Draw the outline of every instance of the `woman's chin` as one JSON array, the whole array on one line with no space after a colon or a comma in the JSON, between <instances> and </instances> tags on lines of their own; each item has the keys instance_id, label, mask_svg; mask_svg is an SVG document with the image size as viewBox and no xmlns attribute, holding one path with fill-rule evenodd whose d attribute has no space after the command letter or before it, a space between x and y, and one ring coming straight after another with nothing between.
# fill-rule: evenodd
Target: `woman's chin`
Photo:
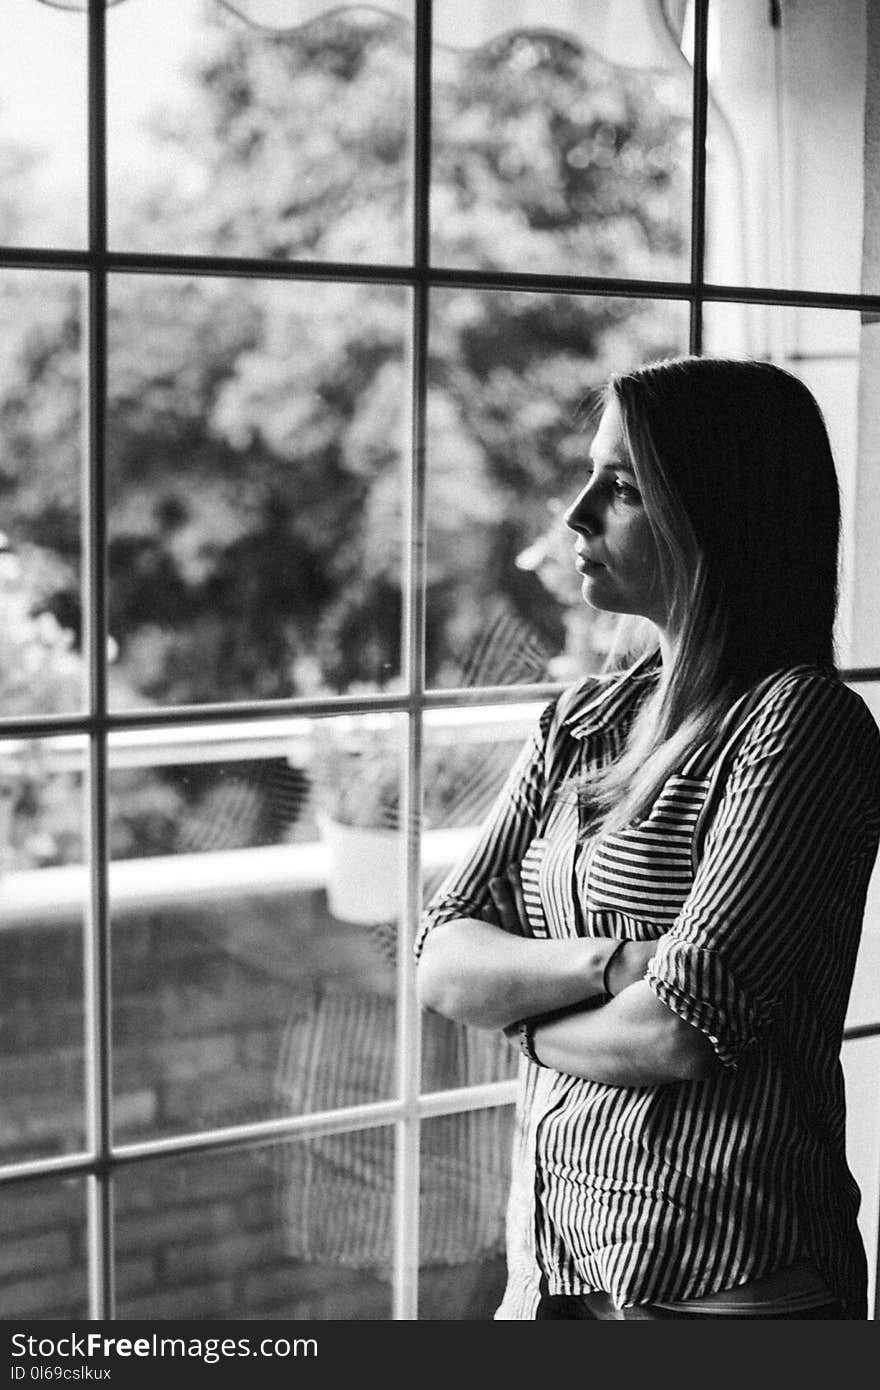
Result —
<instances>
[{"instance_id":1,"label":"woman's chin","mask_svg":"<svg viewBox=\"0 0 880 1390\"><path fill-rule=\"evenodd\" d=\"M603 591L603 584L593 575L584 575L581 586L581 594L585 602L591 607L599 611L610 612L616 612L625 611L618 606L613 596Z\"/></svg>"}]
</instances>

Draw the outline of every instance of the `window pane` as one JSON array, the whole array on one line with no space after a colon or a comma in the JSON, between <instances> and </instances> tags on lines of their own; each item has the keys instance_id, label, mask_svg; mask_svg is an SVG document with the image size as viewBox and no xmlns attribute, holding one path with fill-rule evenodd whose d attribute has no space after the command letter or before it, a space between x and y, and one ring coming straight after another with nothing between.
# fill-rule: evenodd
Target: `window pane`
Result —
<instances>
[{"instance_id":1,"label":"window pane","mask_svg":"<svg viewBox=\"0 0 880 1390\"><path fill-rule=\"evenodd\" d=\"M3 1255L0 1276L0 1318L9 1319L85 1319L88 1315L88 1303L85 1187L84 1180L45 1178L38 1181L16 1182L0 1188L0 1228L3 1232Z\"/></svg>"},{"instance_id":2,"label":"window pane","mask_svg":"<svg viewBox=\"0 0 880 1390\"><path fill-rule=\"evenodd\" d=\"M420 1319L480 1319L491 1317L504 1289L503 1237L504 1213L509 1176L510 1111L501 1108L473 1111L426 1121L421 1128ZM428 711L425 716L424 771L423 891L426 902L435 895L451 867L463 859L519 748L538 715L540 705ZM467 1027L427 1010L422 1013L422 1091L433 1092L511 1080L518 1074L519 1053L501 1032Z\"/></svg>"},{"instance_id":3,"label":"window pane","mask_svg":"<svg viewBox=\"0 0 880 1390\"><path fill-rule=\"evenodd\" d=\"M588 609L580 599L581 580L573 566L572 537L562 522L562 512L581 487L592 427L588 410L611 372L687 350L687 308L678 302L475 291L436 291L432 299L430 383L428 401L427 538L427 668L429 685L443 687L512 684L546 678L572 679L601 665L614 629L613 619Z\"/></svg>"},{"instance_id":4,"label":"window pane","mask_svg":"<svg viewBox=\"0 0 880 1390\"><path fill-rule=\"evenodd\" d=\"M84 1146L84 1038L83 921L88 888L84 860L83 749L79 740L0 740L0 815L2 819L2 876L0 880L0 977L5 1001L0 1019L0 1161L18 1161L66 1152Z\"/></svg>"},{"instance_id":5,"label":"window pane","mask_svg":"<svg viewBox=\"0 0 880 1390\"><path fill-rule=\"evenodd\" d=\"M710 9L707 208L707 277L710 282L846 292L877 292L877 283L861 284L865 143L865 5L836 0L824 4L769 6L762 0L713 0Z\"/></svg>"},{"instance_id":6,"label":"window pane","mask_svg":"<svg viewBox=\"0 0 880 1390\"><path fill-rule=\"evenodd\" d=\"M116 650L110 689L115 706L243 700L394 687L400 671L403 460L408 449L406 347L409 292L386 287L119 276L111 285L109 442L110 628Z\"/></svg>"},{"instance_id":7,"label":"window pane","mask_svg":"<svg viewBox=\"0 0 880 1390\"><path fill-rule=\"evenodd\" d=\"M297 29L297 7L275 7L272 14L245 0L234 6L175 0L173 25L163 20L151 0L129 0L108 13L108 138L110 239L113 247L135 250L348 261L398 262L409 257L412 79L412 27L367 10L349 15L332 14Z\"/></svg>"},{"instance_id":8,"label":"window pane","mask_svg":"<svg viewBox=\"0 0 880 1390\"><path fill-rule=\"evenodd\" d=\"M424 717L423 762L424 787L422 849L422 884L426 904L439 892L450 869L465 859L480 827L508 773L523 742L537 721L544 702L534 704L427 711ZM438 1091L511 1079L517 1075L518 1053L500 1032L465 1027L429 1011L422 1014L422 1091Z\"/></svg>"},{"instance_id":9,"label":"window pane","mask_svg":"<svg viewBox=\"0 0 880 1390\"><path fill-rule=\"evenodd\" d=\"M502 1298L506 1279L504 1230L513 1128L512 1106L437 1117L423 1122L421 1134L422 1167L420 1213L419 1320L491 1320Z\"/></svg>"},{"instance_id":10,"label":"window pane","mask_svg":"<svg viewBox=\"0 0 880 1390\"><path fill-rule=\"evenodd\" d=\"M479 826L501 787L524 740L532 733L545 701L522 704L488 705L426 711L423 750L424 801L423 806L423 887L429 896L439 885L452 860L467 850L469 834Z\"/></svg>"},{"instance_id":11,"label":"window pane","mask_svg":"<svg viewBox=\"0 0 880 1390\"><path fill-rule=\"evenodd\" d=\"M156 735L117 735L111 742L109 796L114 985L114 1109L117 1137L141 1138L385 1100L395 1093L395 961L403 862L399 809L403 726L398 717L364 715L318 721L281 721L229 730L193 727L156 742Z\"/></svg>"},{"instance_id":12,"label":"window pane","mask_svg":"<svg viewBox=\"0 0 880 1390\"><path fill-rule=\"evenodd\" d=\"M84 707L85 667L81 653L82 610L81 591L82 420L82 330L85 284L78 276L59 273L4 270L0 272L0 431L3 549L0 553L0 587L5 615L0 640L0 716L73 712Z\"/></svg>"},{"instance_id":13,"label":"window pane","mask_svg":"<svg viewBox=\"0 0 880 1390\"><path fill-rule=\"evenodd\" d=\"M117 1260L131 1272L117 1299L117 1315L124 1319L294 1319L385 1320L391 1316L389 1268L393 1130L381 1129L285 1143L240 1151L139 1164L121 1169L115 1184L115 1229Z\"/></svg>"},{"instance_id":14,"label":"window pane","mask_svg":"<svg viewBox=\"0 0 880 1390\"><path fill-rule=\"evenodd\" d=\"M860 400L860 376L864 378L864 367L860 367L860 315L854 312L780 306L706 304L704 312L705 350L712 355L755 358L773 361L801 378L814 394L825 417L840 484L842 515L842 561L837 636L839 660L845 665L869 664L873 649L880 649L880 613L876 612L875 593L868 571L876 547L870 530L865 528L865 501L874 471L860 442L860 411L871 410L870 400Z\"/></svg>"},{"instance_id":15,"label":"window pane","mask_svg":"<svg viewBox=\"0 0 880 1390\"><path fill-rule=\"evenodd\" d=\"M610 0L544 0L540 5L523 0L502 7L462 5L455 0L435 0L432 226L434 262L445 265L660 279L686 278L688 262L690 207L691 71L679 47L680 32L670 20L650 26L629 7L623 22Z\"/></svg>"},{"instance_id":16,"label":"window pane","mask_svg":"<svg viewBox=\"0 0 880 1390\"><path fill-rule=\"evenodd\" d=\"M3 36L0 57L0 244L15 246L82 247L86 239L87 170L87 36L85 15L28 0L3 0Z\"/></svg>"}]
</instances>

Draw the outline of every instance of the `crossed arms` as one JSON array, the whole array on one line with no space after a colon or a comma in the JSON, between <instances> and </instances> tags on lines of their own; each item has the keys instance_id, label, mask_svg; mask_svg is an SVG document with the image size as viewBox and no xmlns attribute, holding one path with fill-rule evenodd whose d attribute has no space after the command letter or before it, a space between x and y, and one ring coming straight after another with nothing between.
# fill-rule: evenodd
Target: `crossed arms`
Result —
<instances>
[{"instance_id":1,"label":"crossed arms","mask_svg":"<svg viewBox=\"0 0 880 1390\"><path fill-rule=\"evenodd\" d=\"M418 968L422 1003L460 1022L501 1029L523 1018L535 1018L534 1050L541 1063L561 1072L613 1085L634 1086L707 1079L722 1066L736 1066L743 1050L759 1042L778 1015L803 959L818 960L829 948L828 930L833 930L838 951L849 951L861 924L853 867L876 855L880 801L880 738L863 702L835 680L809 673L785 683L751 728L734 761L706 840L701 863L679 917L658 941L625 943L611 964L608 983L612 998L600 1006L603 969L619 940L586 936L544 941L519 935L508 905L494 903L488 889L511 866L519 863L536 829L543 748L537 743L525 750L469 861L447 884L424 941Z\"/></svg>"},{"instance_id":2,"label":"crossed arms","mask_svg":"<svg viewBox=\"0 0 880 1390\"><path fill-rule=\"evenodd\" d=\"M458 919L438 925L428 936L419 963L419 988L423 1004L457 1021L489 1028L503 1028L521 1019L567 1010L534 1026L534 1051L544 1065L569 1074L622 1087L699 1079L717 1066L711 1044L703 1035L661 1002L641 978L659 943L626 941L610 966L608 984L615 997L599 1008L587 1006L601 997L603 970L619 939L576 937L560 940L531 940L479 919Z\"/></svg>"}]
</instances>

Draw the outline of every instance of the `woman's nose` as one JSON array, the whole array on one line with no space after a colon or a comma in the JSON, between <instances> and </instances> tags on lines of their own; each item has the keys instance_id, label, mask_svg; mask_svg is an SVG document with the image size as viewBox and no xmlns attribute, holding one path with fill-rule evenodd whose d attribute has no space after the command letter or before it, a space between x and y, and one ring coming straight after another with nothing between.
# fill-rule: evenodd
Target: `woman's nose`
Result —
<instances>
[{"instance_id":1,"label":"woman's nose","mask_svg":"<svg viewBox=\"0 0 880 1390\"><path fill-rule=\"evenodd\" d=\"M566 525L572 530L595 534L599 528L598 514L589 487L585 487L565 513L563 519Z\"/></svg>"}]
</instances>

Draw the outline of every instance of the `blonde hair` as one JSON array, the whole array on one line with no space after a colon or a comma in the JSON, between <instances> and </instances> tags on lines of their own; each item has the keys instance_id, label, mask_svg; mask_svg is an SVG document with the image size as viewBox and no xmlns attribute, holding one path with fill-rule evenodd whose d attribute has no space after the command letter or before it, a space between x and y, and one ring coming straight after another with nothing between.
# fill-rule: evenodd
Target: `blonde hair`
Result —
<instances>
[{"instance_id":1,"label":"blonde hair","mask_svg":"<svg viewBox=\"0 0 880 1390\"><path fill-rule=\"evenodd\" d=\"M769 363L689 357L661 362L612 379L605 395L619 405L624 436L655 538L674 640L674 657L637 713L620 758L588 778L582 792L595 814L586 831L617 829L647 811L667 778L745 690L772 671L802 662L834 665L833 628L836 609L840 512L837 480L824 420L812 394L795 376Z\"/></svg>"}]
</instances>

